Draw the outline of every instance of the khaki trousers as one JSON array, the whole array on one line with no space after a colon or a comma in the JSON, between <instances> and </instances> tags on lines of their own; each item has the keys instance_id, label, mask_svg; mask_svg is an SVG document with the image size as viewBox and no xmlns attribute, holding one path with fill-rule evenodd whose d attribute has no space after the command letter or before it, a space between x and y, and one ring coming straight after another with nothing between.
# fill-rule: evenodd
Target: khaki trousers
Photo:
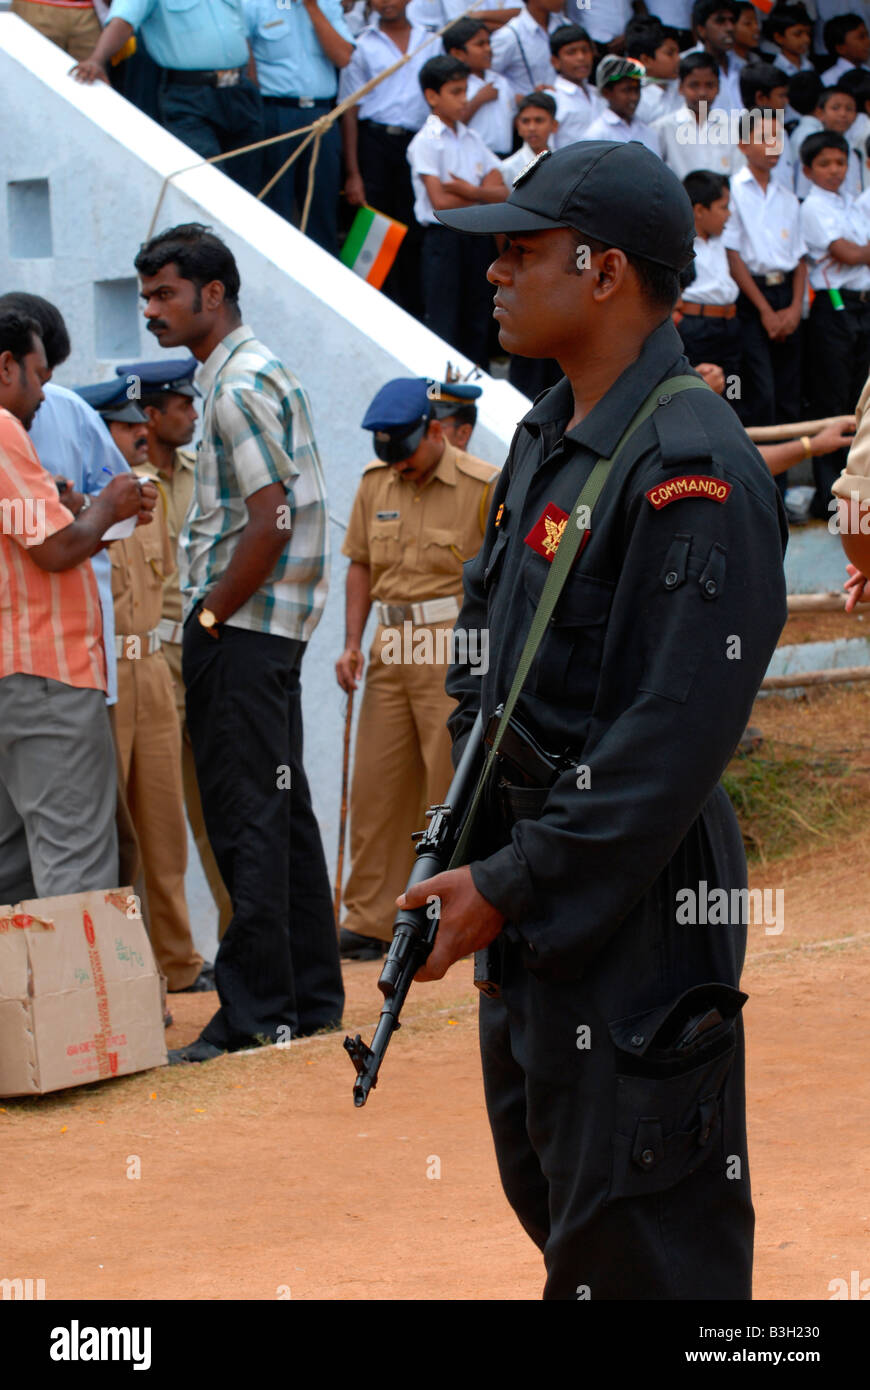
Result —
<instances>
[{"instance_id":1,"label":"khaki trousers","mask_svg":"<svg viewBox=\"0 0 870 1390\"><path fill-rule=\"evenodd\" d=\"M77 62L89 58L100 37L102 30L98 19L92 7L85 9L67 8L50 4L33 3L29 0L12 0L11 11L20 17L66 52Z\"/></svg>"},{"instance_id":2,"label":"khaki trousers","mask_svg":"<svg viewBox=\"0 0 870 1390\"><path fill-rule=\"evenodd\" d=\"M141 849L149 907L152 947L171 992L185 989L197 978L204 960L194 946L184 891L187 849L180 761L180 741L171 676L160 652L134 659L118 659L118 698L114 716L118 752L128 806Z\"/></svg>"},{"instance_id":3,"label":"khaki trousers","mask_svg":"<svg viewBox=\"0 0 870 1390\"><path fill-rule=\"evenodd\" d=\"M214 857L205 827L192 747L186 721L184 687L181 670L182 648L180 643L164 643L162 649L173 680L176 707L181 733L181 755L184 798L188 819L206 879L218 912L218 938L223 938L232 915L232 904Z\"/></svg>"},{"instance_id":4,"label":"khaki trousers","mask_svg":"<svg viewBox=\"0 0 870 1390\"><path fill-rule=\"evenodd\" d=\"M425 809L444 797L452 777L451 742L445 723L456 702L443 690L449 662L418 664L406 660L389 664L382 661L384 628L378 628L371 648L358 725L351 790L350 833L351 867L344 898L343 927L365 936L391 941L396 898L404 889L415 857L411 834L426 827ZM430 625L432 633L454 627L451 623Z\"/></svg>"}]
</instances>

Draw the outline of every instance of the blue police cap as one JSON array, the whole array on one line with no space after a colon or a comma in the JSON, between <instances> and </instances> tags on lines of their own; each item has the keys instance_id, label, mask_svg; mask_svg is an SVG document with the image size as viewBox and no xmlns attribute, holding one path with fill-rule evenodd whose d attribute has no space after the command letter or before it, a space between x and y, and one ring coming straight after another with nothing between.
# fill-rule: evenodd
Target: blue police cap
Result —
<instances>
[{"instance_id":1,"label":"blue police cap","mask_svg":"<svg viewBox=\"0 0 870 1390\"><path fill-rule=\"evenodd\" d=\"M117 376L126 378L133 376L138 379L142 392L170 392L186 396L192 399L201 394L192 379L198 365L196 357L190 356L186 358L136 362L115 367Z\"/></svg>"},{"instance_id":2,"label":"blue police cap","mask_svg":"<svg viewBox=\"0 0 870 1390\"><path fill-rule=\"evenodd\" d=\"M78 394L106 420L133 423L147 423L147 418L135 399L130 399L127 394L128 389L126 381L116 378L108 381L74 388Z\"/></svg>"},{"instance_id":3,"label":"blue police cap","mask_svg":"<svg viewBox=\"0 0 870 1390\"><path fill-rule=\"evenodd\" d=\"M423 378L400 378L386 383L378 392L370 404L362 423L363 429L402 437L435 415L443 417L450 413L444 407L466 405L476 400L482 393L479 386L466 383L445 383Z\"/></svg>"}]
</instances>

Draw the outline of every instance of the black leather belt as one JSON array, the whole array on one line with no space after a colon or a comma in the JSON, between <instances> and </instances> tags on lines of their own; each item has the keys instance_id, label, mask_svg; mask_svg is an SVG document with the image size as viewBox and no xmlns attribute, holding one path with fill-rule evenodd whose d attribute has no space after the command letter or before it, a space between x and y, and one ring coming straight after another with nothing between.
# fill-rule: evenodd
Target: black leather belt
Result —
<instances>
[{"instance_id":1,"label":"black leather belt","mask_svg":"<svg viewBox=\"0 0 870 1390\"><path fill-rule=\"evenodd\" d=\"M230 87L238 85L244 74L244 67L224 70L166 70L167 82L195 86Z\"/></svg>"},{"instance_id":2,"label":"black leather belt","mask_svg":"<svg viewBox=\"0 0 870 1390\"><path fill-rule=\"evenodd\" d=\"M858 303L865 304L870 303L870 290L863 290L859 291L845 288L840 288L839 293L844 302Z\"/></svg>"},{"instance_id":3,"label":"black leather belt","mask_svg":"<svg viewBox=\"0 0 870 1390\"><path fill-rule=\"evenodd\" d=\"M409 141L413 136L415 132L406 128L400 126L383 124L372 120L365 119L360 121L359 124L363 125L382 132L394 137L402 137Z\"/></svg>"},{"instance_id":4,"label":"black leather belt","mask_svg":"<svg viewBox=\"0 0 870 1390\"><path fill-rule=\"evenodd\" d=\"M317 106L331 106L334 99L330 97L316 98L305 98L289 96L279 96L263 95L262 99L264 103L283 107L308 109Z\"/></svg>"}]
</instances>

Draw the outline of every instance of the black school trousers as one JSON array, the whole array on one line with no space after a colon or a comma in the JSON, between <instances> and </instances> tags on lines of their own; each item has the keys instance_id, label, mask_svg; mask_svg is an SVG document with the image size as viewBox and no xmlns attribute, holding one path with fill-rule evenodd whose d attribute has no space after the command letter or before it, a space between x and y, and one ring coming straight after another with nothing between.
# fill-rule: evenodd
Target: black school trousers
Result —
<instances>
[{"instance_id":1,"label":"black school trousers","mask_svg":"<svg viewBox=\"0 0 870 1390\"><path fill-rule=\"evenodd\" d=\"M218 1047L234 1050L265 1040L282 1042L339 1022L344 1002L335 920L325 858L304 769L300 673L305 643L224 624L215 640L191 614L184 627L183 664L187 717L207 833L234 911L217 953L215 970L220 1006L201 1036Z\"/></svg>"},{"instance_id":2,"label":"black school trousers","mask_svg":"<svg viewBox=\"0 0 870 1390\"><path fill-rule=\"evenodd\" d=\"M763 326L758 310L746 296L741 294L736 302L742 352L741 389L744 421L750 425L767 425L792 422L800 419L801 391L801 335L799 329L782 342L772 342ZM758 277L755 282L772 308L778 311L791 305L793 273L789 271L783 284L766 287Z\"/></svg>"},{"instance_id":3,"label":"black school trousers","mask_svg":"<svg viewBox=\"0 0 870 1390\"><path fill-rule=\"evenodd\" d=\"M835 310L826 291L816 291L809 317L807 340L807 396L812 418L853 413L870 369L870 291L863 298L861 293L842 290L843 310ZM812 459L816 492L811 505L812 514L827 520L830 516L831 487L845 465L848 451L844 449Z\"/></svg>"},{"instance_id":4,"label":"black school trousers","mask_svg":"<svg viewBox=\"0 0 870 1390\"><path fill-rule=\"evenodd\" d=\"M491 237L472 237L443 226L426 226L423 235L423 262L424 321L427 327L479 366L489 369L489 339L493 305L494 287L486 278L487 269L498 253Z\"/></svg>"},{"instance_id":5,"label":"black school trousers","mask_svg":"<svg viewBox=\"0 0 870 1390\"><path fill-rule=\"evenodd\" d=\"M740 398L733 396L733 387L740 377L742 357L740 340L741 332L736 316L729 318L684 315L677 327L689 362L694 368L700 363L712 363L720 366L726 377L725 397L740 416L743 407L741 382L741 394Z\"/></svg>"}]
</instances>

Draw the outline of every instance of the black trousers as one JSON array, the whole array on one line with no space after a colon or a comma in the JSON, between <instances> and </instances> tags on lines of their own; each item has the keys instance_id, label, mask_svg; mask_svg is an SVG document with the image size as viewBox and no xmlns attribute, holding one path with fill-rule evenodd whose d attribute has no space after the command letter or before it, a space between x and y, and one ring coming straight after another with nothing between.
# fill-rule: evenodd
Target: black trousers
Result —
<instances>
[{"instance_id":1,"label":"black trousers","mask_svg":"<svg viewBox=\"0 0 870 1390\"><path fill-rule=\"evenodd\" d=\"M729 391L729 380L733 387L735 377L739 381L742 361L740 328L736 316L729 319L698 316L684 315L677 327L690 363L693 367L703 362L713 363L721 367L726 377L726 390L725 397L742 418L742 381L740 385L741 394L739 398Z\"/></svg>"},{"instance_id":2,"label":"black trousers","mask_svg":"<svg viewBox=\"0 0 870 1390\"><path fill-rule=\"evenodd\" d=\"M339 1022L344 1001L333 907L323 849L303 766L300 671L305 643L224 625L217 640L209 636L193 615L184 626L183 675L186 691L186 709L206 827L220 872L232 900L233 914L216 956L216 981L221 1006L201 1034L211 1044L234 1050L260 1040L282 1041Z\"/></svg>"},{"instance_id":3,"label":"black trousers","mask_svg":"<svg viewBox=\"0 0 870 1390\"><path fill-rule=\"evenodd\" d=\"M499 939L501 997L480 997L480 1042L486 1102L503 1188L523 1227L543 1253L547 1275L544 1298L556 1300L745 1300L750 1298L754 1223L746 1147L743 1031L736 988L745 947L746 927L676 923L675 892L688 884L744 888L745 866L737 821L721 787L716 790L668 866L580 978L543 977L529 969L508 927ZM688 1057L665 1038L671 1021L697 1014L709 989L716 989L723 1014L734 1016L709 1034L708 1050ZM693 1003L685 999L690 989L700 989Z\"/></svg>"},{"instance_id":4,"label":"black trousers","mask_svg":"<svg viewBox=\"0 0 870 1390\"><path fill-rule=\"evenodd\" d=\"M363 120L358 123L358 162L368 205L406 225L408 229L392 267L382 286L382 291L408 312L420 319L423 315L421 273L422 229L414 217L414 198L406 152L414 133L408 130L407 135L391 134L376 123Z\"/></svg>"},{"instance_id":5,"label":"black trousers","mask_svg":"<svg viewBox=\"0 0 870 1390\"><path fill-rule=\"evenodd\" d=\"M782 342L772 342L762 325L760 315L749 299L741 294L738 298L737 305L742 355L741 381L746 423L753 425L766 425L796 421L800 418L800 399L801 347L799 330ZM792 299L792 277L790 273L784 284L775 286L758 286L771 307L780 310L789 306Z\"/></svg>"},{"instance_id":6,"label":"black trousers","mask_svg":"<svg viewBox=\"0 0 870 1390\"><path fill-rule=\"evenodd\" d=\"M220 88L179 83L164 72L159 97L160 120L163 125L204 159L245 146L263 138L263 113L260 92L248 78L244 76L236 86ZM260 192L259 176L262 162L259 150L224 161L217 167L253 194Z\"/></svg>"},{"instance_id":7,"label":"black trousers","mask_svg":"<svg viewBox=\"0 0 870 1390\"><path fill-rule=\"evenodd\" d=\"M485 275L497 253L494 242L488 237L472 237L441 226L426 226L423 233L423 251L422 268L425 324L435 333L485 370L489 365L489 342L494 290Z\"/></svg>"},{"instance_id":8,"label":"black trousers","mask_svg":"<svg viewBox=\"0 0 870 1390\"><path fill-rule=\"evenodd\" d=\"M807 342L807 397L812 417L853 413L870 369L870 303L863 303L855 296L843 290L844 309L835 310L826 291L817 291L809 315ZM830 517L831 486L845 465L848 451L844 449L812 460L816 491L811 508L814 515L826 519Z\"/></svg>"},{"instance_id":9,"label":"black trousers","mask_svg":"<svg viewBox=\"0 0 870 1390\"><path fill-rule=\"evenodd\" d=\"M314 186L306 231L308 236L333 255L338 255L337 224L341 169L341 150L338 126L334 123L321 141L315 173ZM305 203L312 150L310 145L267 194L265 202L289 221L298 224ZM290 106L266 96L263 100L265 138L301 129L328 113L334 104L331 100L308 107ZM304 137L264 148L261 187L280 169Z\"/></svg>"}]
</instances>

